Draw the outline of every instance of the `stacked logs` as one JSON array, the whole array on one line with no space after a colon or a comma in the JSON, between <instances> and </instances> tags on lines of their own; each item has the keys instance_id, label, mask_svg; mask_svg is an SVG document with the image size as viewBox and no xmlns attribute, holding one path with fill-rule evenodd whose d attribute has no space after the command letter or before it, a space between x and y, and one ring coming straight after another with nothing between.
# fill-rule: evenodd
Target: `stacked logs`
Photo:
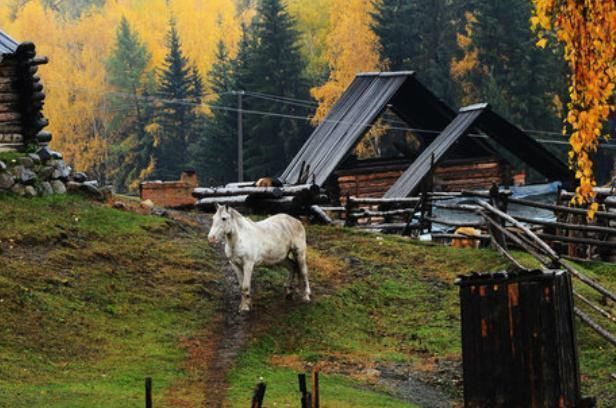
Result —
<instances>
[{"instance_id":1,"label":"stacked logs","mask_svg":"<svg viewBox=\"0 0 616 408\"><path fill-rule=\"evenodd\" d=\"M0 63L0 143L5 149L18 150L25 145L35 144L42 145L43 149L42 155L49 156L46 146L51 139L51 134L43 130L49 123L42 113L45 97L45 93L40 78L37 74L39 65L48 63L47 57L37 57L34 44L30 42L24 42L19 45L14 54L6 55Z\"/></svg>"},{"instance_id":2,"label":"stacked logs","mask_svg":"<svg viewBox=\"0 0 616 408\"><path fill-rule=\"evenodd\" d=\"M288 185L280 187L257 187L252 183L233 183L222 187L202 187L194 189L192 194L197 200L196 206L205 211L214 211L217 205L228 205L251 210L258 213L284 212L291 213L304 213L309 211L311 205L321 203L323 198L320 187L314 184Z\"/></svg>"}]
</instances>

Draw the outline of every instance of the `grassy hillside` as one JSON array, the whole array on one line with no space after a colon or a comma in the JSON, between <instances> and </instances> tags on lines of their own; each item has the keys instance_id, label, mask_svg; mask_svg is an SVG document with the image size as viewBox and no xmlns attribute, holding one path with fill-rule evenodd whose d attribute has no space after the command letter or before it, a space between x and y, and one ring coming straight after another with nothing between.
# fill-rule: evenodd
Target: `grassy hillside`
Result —
<instances>
[{"instance_id":1,"label":"grassy hillside","mask_svg":"<svg viewBox=\"0 0 616 408\"><path fill-rule=\"evenodd\" d=\"M142 406L144 376L153 376L157 407L170 396L162 391L189 374L181 369L186 356L181 345L182 338L190 335L208 322L216 307L219 289L216 279L215 256L209 247L189 234L181 232L162 218L146 217L97 206L78 198L65 196L34 200L0 197L0 250L2 262L0 266L0 396L0 407L119 407ZM187 397L198 400L199 394Z\"/></svg>"},{"instance_id":2,"label":"grassy hillside","mask_svg":"<svg viewBox=\"0 0 616 408\"><path fill-rule=\"evenodd\" d=\"M29 200L0 196L0 340L0 407L142 407L144 376L154 377L155 407L199 407L209 384L207 360L219 351L214 345L236 340L221 338L220 322L233 311L224 302L224 274L219 253L206 245L203 226L112 210L71 196ZM494 271L506 267L505 261L491 250L461 250L334 228L309 226L309 259L315 301L310 305L284 301L282 285L286 272L280 267L259 269L254 278L254 310L236 330L244 330L244 340L227 376L229 406L246 406L258 377L263 377L268 384L266 398L267 406L298 406L296 374L318 363L323 373L321 381L322 400L327 407L399 407L413 405L433 406L440 402L459 401L461 395L459 321L459 305L454 280L456 275L473 271ZM613 349L583 326L579 331L584 392L599 397L604 407L616 403L616 385L609 375L616 371ZM614 266L594 263L586 272L616 290ZM403 381L411 374L412 382Z\"/></svg>"}]
</instances>

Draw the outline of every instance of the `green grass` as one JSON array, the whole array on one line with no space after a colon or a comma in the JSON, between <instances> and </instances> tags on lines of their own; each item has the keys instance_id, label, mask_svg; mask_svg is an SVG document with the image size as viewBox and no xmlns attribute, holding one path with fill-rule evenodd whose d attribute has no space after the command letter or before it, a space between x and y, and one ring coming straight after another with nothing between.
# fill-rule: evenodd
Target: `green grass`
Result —
<instances>
[{"instance_id":1,"label":"green grass","mask_svg":"<svg viewBox=\"0 0 616 408\"><path fill-rule=\"evenodd\" d=\"M423 379L436 385L455 399L462 398L459 383L460 352L459 301L457 288L454 284L457 275L472 272L498 271L509 267L504 259L491 250L458 249L415 242L392 236L382 236L326 227L309 227L308 234L312 250L309 258L315 295L314 303L310 306L296 305L279 307L284 272L278 268L262 269L255 278L259 293L255 294L255 304L266 303L260 314L284 314L269 321L269 330L245 352L231 376L232 388L231 397L235 407L241 403L241 390L251 389L259 375L271 378L271 389L282 383L285 391L271 398L281 406L287 402L290 394L296 396L293 373L287 367L301 368L309 363L325 362L325 366L335 366L332 361L359 366L384 365L403 362L417 370ZM597 396L602 407L616 403L615 382L609 378L616 369L613 348L588 328L579 326L578 331L583 390L584 394ZM587 274L616 290L616 277L613 265L596 264L583 268ZM339 382L335 376L321 382L356 390L359 383ZM342 390L328 395L324 392L323 400L334 398L336 406L346 406L338 398ZM386 406L384 401L374 405L372 401L365 403L348 396L355 406Z\"/></svg>"},{"instance_id":2,"label":"green grass","mask_svg":"<svg viewBox=\"0 0 616 408\"><path fill-rule=\"evenodd\" d=\"M0 152L0 161L3 161L6 165L10 164L13 160L15 160L19 157L23 157L25 153L15 152Z\"/></svg>"},{"instance_id":3,"label":"green grass","mask_svg":"<svg viewBox=\"0 0 616 408\"><path fill-rule=\"evenodd\" d=\"M137 215L97 206L77 197L63 196L31 200L5 196L0 199L0 213L3 217L0 229L0 245L3 263L0 267L0 368L0 406L15 407L142 407L144 376L154 377L156 406L168 406L168 387L188 378L191 374L182 368L187 355L180 345L181 339L192 335L209 321L217 301L214 253L201 241L194 242L195 236L178 234L164 219ZM198 402L202 394L187 396Z\"/></svg>"},{"instance_id":4,"label":"green grass","mask_svg":"<svg viewBox=\"0 0 616 408\"><path fill-rule=\"evenodd\" d=\"M190 366L184 340L207 335L209 323L220 319L222 290L220 256L207 245L203 235L162 218L145 216L107 208L70 195L28 200L0 194L0 407L135 407L143 405L143 378L154 377L155 407L201 406L203 373ZM364 233L338 228L309 226L309 266L315 300L310 305L284 302L282 286L287 272L283 267L260 268L254 276L254 311L249 320L249 338L229 374L228 406L246 406L259 376L267 381L267 406L298 406L297 373L316 363L322 367L321 388L323 407L395 407L410 406L367 377L365 369L403 365L414 371L419 379L441 390L455 402L461 399L459 305L456 276L475 271L500 271L509 265L492 250L456 249L412 241L398 237ZM584 394L597 396L602 407L616 404L616 382L609 378L616 370L613 348L586 327L578 324L578 341ZM594 263L580 266L587 275L616 291L616 272L613 265ZM576 283L577 291L598 301L593 292ZM520 256L527 265L535 265L528 256Z\"/></svg>"}]
</instances>

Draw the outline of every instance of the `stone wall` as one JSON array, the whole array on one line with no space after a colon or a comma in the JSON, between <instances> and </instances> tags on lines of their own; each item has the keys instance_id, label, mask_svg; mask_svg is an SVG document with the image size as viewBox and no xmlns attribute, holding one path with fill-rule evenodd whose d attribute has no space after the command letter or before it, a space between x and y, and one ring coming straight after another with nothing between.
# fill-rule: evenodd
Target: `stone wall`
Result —
<instances>
[{"instance_id":1,"label":"stone wall","mask_svg":"<svg viewBox=\"0 0 616 408\"><path fill-rule=\"evenodd\" d=\"M0 193L10 192L22 196L30 197L45 196L53 194L64 194L68 192L80 193L103 201L109 192L99 189L96 181L88 180L87 174L80 172L74 172L62 159L61 154L52 151L52 154L42 157L38 154L31 153L17 156L13 160L0 161Z\"/></svg>"}]
</instances>

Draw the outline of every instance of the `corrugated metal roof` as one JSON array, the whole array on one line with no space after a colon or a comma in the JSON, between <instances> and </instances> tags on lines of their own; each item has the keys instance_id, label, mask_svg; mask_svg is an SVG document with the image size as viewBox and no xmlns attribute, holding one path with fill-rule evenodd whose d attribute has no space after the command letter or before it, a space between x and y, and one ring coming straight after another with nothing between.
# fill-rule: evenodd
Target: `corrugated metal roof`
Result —
<instances>
[{"instance_id":1,"label":"corrugated metal roof","mask_svg":"<svg viewBox=\"0 0 616 408\"><path fill-rule=\"evenodd\" d=\"M424 178L429 172L433 161L437 164L456 141L470 129L476 119L482 112L480 109L459 113L455 118L439 135L419 156L396 181L384 195L384 197L405 197L411 194L419 185Z\"/></svg>"},{"instance_id":2,"label":"corrugated metal roof","mask_svg":"<svg viewBox=\"0 0 616 408\"><path fill-rule=\"evenodd\" d=\"M12 54L16 51L19 44L14 39L0 29L0 56Z\"/></svg>"},{"instance_id":3,"label":"corrugated metal roof","mask_svg":"<svg viewBox=\"0 0 616 408\"><path fill-rule=\"evenodd\" d=\"M401 71L397 72L372 72L358 74L324 120L315 130L280 177L287 182L294 183L298 180L303 162L310 166L310 180L314 179L317 185L323 185L337 167L349 154L364 134L381 113L388 106L410 125L418 128L438 130L443 129L455 115L449 107L420 83L416 78L413 71Z\"/></svg>"},{"instance_id":4,"label":"corrugated metal roof","mask_svg":"<svg viewBox=\"0 0 616 408\"><path fill-rule=\"evenodd\" d=\"M413 193L419 186L421 182L429 173L432 162L438 163L454 144L470 131L475 126L496 142L551 180L558 180L565 181L570 179L571 175L566 164L548 151L540 144L526 133L491 110L486 102L461 108L457 116L421 154L383 196L387 198L405 197Z\"/></svg>"}]
</instances>

